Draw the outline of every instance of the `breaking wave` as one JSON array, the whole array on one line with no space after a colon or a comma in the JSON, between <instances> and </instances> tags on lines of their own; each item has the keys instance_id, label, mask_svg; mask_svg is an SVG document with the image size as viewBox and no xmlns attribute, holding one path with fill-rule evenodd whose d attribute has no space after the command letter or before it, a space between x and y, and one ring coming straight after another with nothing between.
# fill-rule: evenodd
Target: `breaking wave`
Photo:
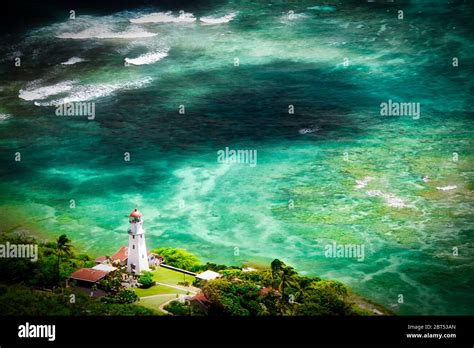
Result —
<instances>
[{"instance_id":1,"label":"breaking wave","mask_svg":"<svg viewBox=\"0 0 474 348\"><path fill-rule=\"evenodd\" d=\"M10 116L12 115L2 113L0 113L0 122L4 121L12 117Z\"/></svg>"},{"instance_id":2,"label":"breaking wave","mask_svg":"<svg viewBox=\"0 0 474 348\"><path fill-rule=\"evenodd\" d=\"M66 61L61 63L63 65L72 65L78 63L83 62L86 60L78 57L72 57Z\"/></svg>"},{"instance_id":3,"label":"breaking wave","mask_svg":"<svg viewBox=\"0 0 474 348\"><path fill-rule=\"evenodd\" d=\"M165 49L147 53L136 58L125 58L125 62L129 64L136 65L145 65L154 63L168 56L168 53L169 49L167 48Z\"/></svg>"},{"instance_id":4,"label":"breaking wave","mask_svg":"<svg viewBox=\"0 0 474 348\"><path fill-rule=\"evenodd\" d=\"M83 101L88 101L108 96L119 90L136 89L149 85L152 80L150 76L133 81L129 81L121 83L100 84L80 85L71 81L67 81L53 86L41 87L35 90L27 91L20 90L20 98L27 100L35 100L34 104L37 106L54 106L62 104ZM61 94L67 92L69 93L64 97L48 101L41 101L48 97Z\"/></svg>"},{"instance_id":5,"label":"breaking wave","mask_svg":"<svg viewBox=\"0 0 474 348\"><path fill-rule=\"evenodd\" d=\"M139 28L131 28L125 31L113 31L107 26L98 25L78 32L67 32L60 34L56 36L57 38L68 39L126 39L143 38L152 37L157 35L156 33L152 33Z\"/></svg>"},{"instance_id":6,"label":"breaking wave","mask_svg":"<svg viewBox=\"0 0 474 348\"><path fill-rule=\"evenodd\" d=\"M175 15L170 11L166 12L160 12L148 14L134 19L130 19L130 22L135 24L154 23L169 23L192 22L196 21L196 17L191 13L182 12L178 15Z\"/></svg>"},{"instance_id":7,"label":"breaking wave","mask_svg":"<svg viewBox=\"0 0 474 348\"><path fill-rule=\"evenodd\" d=\"M227 23L234 19L237 14L238 13L233 12L229 14L221 17L214 17L210 16L200 17L200 21L206 24L218 24Z\"/></svg>"},{"instance_id":8,"label":"breaking wave","mask_svg":"<svg viewBox=\"0 0 474 348\"><path fill-rule=\"evenodd\" d=\"M73 87L76 82L74 81L64 81L54 85L46 86L41 87L32 89L25 89L27 90L21 89L19 91L19 98L29 101L34 100L42 100L54 95L70 91Z\"/></svg>"}]
</instances>

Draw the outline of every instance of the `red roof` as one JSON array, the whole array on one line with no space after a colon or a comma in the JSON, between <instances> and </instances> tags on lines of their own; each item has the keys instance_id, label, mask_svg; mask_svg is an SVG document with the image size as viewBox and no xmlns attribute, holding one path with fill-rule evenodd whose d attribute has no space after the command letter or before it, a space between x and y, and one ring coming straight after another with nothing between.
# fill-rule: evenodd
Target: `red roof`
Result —
<instances>
[{"instance_id":1,"label":"red roof","mask_svg":"<svg viewBox=\"0 0 474 348\"><path fill-rule=\"evenodd\" d=\"M204 304L207 303L211 303L211 301L206 297L204 293L201 292L197 294L190 300L195 300L200 302Z\"/></svg>"},{"instance_id":2,"label":"red roof","mask_svg":"<svg viewBox=\"0 0 474 348\"><path fill-rule=\"evenodd\" d=\"M94 260L98 263L101 263L106 261L107 259L107 257L105 256L101 256L99 257L98 257Z\"/></svg>"},{"instance_id":3,"label":"red roof","mask_svg":"<svg viewBox=\"0 0 474 348\"><path fill-rule=\"evenodd\" d=\"M141 217L142 215L136 208L131 212L130 217Z\"/></svg>"},{"instance_id":4,"label":"red roof","mask_svg":"<svg viewBox=\"0 0 474 348\"><path fill-rule=\"evenodd\" d=\"M90 282L94 282L93 283L97 282L106 276L108 273L104 271L91 269L92 268L82 268L71 274L70 278L72 279Z\"/></svg>"},{"instance_id":5,"label":"red roof","mask_svg":"<svg viewBox=\"0 0 474 348\"><path fill-rule=\"evenodd\" d=\"M118 260L122 262L126 261L128 258L128 247L124 246L123 246L112 256L111 257L112 261L114 261Z\"/></svg>"},{"instance_id":6,"label":"red roof","mask_svg":"<svg viewBox=\"0 0 474 348\"><path fill-rule=\"evenodd\" d=\"M269 287L265 287L260 289L259 295L261 296L265 296L271 292L279 296L280 294L278 290L274 289L270 286Z\"/></svg>"}]
</instances>

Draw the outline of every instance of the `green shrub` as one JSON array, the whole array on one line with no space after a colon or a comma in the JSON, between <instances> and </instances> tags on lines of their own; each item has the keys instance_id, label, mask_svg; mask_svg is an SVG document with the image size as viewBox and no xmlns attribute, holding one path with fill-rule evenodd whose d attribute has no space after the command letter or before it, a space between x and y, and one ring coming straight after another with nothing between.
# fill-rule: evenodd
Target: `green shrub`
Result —
<instances>
[{"instance_id":1,"label":"green shrub","mask_svg":"<svg viewBox=\"0 0 474 348\"><path fill-rule=\"evenodd\" d=\"M122 290L113 295L106 296L101 298L102 302L110 304L130 304L139 300L138 296L134 291L130 290Z\"/></svg>"},{"instance_id":2,"label":"green shrub","mask_svg":"<svg viewBox=\"0 0 474 348\"><path fill-rule=\"evenodd\" d=\"M96 264L96 262L94 261L87 261L83 263L85 264L84 265L83 267L87 268L91 268L95 266Z\"/></svg>"},{"instance_id":3,"label":"green shrub","mask_svg":"<svg viewBox=\"0 0 474 348\"><path fill-rule=\"evenodd\" d=\"M144 274L140 276L139 280L138 280L141 285L142 288L149 288L154 285L155 285L155 281L153 279L153 273L149 272L144 272Z\"/></svg>"},{"instance_id":4,"label":"green shrub","mask_svg":"<svg viewBox=\"0 0 474 348\"><path fill-rule=\"evenodd\" d=\"M190 314L190 307L177 301L173 301L164 307L164 309L173 314L179 316L185 316Z\"/></svg>"}]
</instances>

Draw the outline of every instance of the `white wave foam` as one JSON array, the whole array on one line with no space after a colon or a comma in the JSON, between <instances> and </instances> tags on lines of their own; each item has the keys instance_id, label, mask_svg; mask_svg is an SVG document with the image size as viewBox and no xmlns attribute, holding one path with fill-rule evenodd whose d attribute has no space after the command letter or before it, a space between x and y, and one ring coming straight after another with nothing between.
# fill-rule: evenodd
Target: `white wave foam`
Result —
<instances>
[{"instance_id":1,"label":"white wave foam","mask_svg":"<svg viewBox=\"0 0 474 348\"><path fill-rule=\"evenodd\" d=\"M284 14L281 18L280 22L283 23L287 23L292 21L295 20L308 18L308 15L304 13L294 13L294 11L290 12L288 12Z\"/></svg>"},{"instance_id":2,"label":"white wave foam","mask_svg":"<svg viewBox=\"0 0 474 348\"><path fill-rule=\"evenodd\" d=\"M314 128L303 128L299 130L299 133L302 134L308 134L313 133L319 130L321 128L317 127L312 127Z\"/></svg>"},{"instance_id":3,"label":"white wave foam","mask_svg":"<svg viewBox=\"0 0 474 348\"><path fill-rule=\"evenodd\" d=\"M35 106L55 106L68 103L92 100L107 96L111 94L119 88L113 85L104 84L99 85L90 85L82 86L76 89L71 93L67 96L63 98L57 99L47 102L35 102Z\"/></svg>"},{"instance_id":4,"label":"white wave foam","mask_svg":"<svg viewBox=\"0 0 474 348\"><path fill-rule=\"evenodd\" d=\"M168 56L168 53L169 49L167 48L165 49L147 53L136 58L125 58L125 62L129 64L136 65L145 65L154 63Z\"/></svg>"},{"instance_id":5,"label":"white wave foam","mask_svg":"<svg viewBox=\"0 0 474 348\"><path fill-rule=\"evenodd\" d=\"M0 113L0 122L4 121L12 117L10 116L12 115L2 113Z\"/></svg>"},{"instance_id":6,"label":"white wave foam","mask_svg":"<svg viewBox=\"0 0 474 348\"><path fill-rule=\"evenodd\" d=\"M387 205L391 207L399 208L403 208L407 206L403 200L403 199L396 197L392 195L388 195L384 197Z\"/></svg>"},{"instance_id":7,"label":"white wave foam","mask_svg":"<svg viewBox=\"0 0 474 348\"><path fill-rule=\"evenodd\" d=\"M383 195L382 191L378 190L370 190L366 192L368 194L366 195L373 196L381 196Z\"/></svg>"},{"instance_id":8,"label":"white wave foam","mask_svg":"<svg viewBox=\"0 0 474 348\"><path fill-rule=\"evenodd\" d=\"M134 19L130 19L130 22L135 24L154 23L168 23L193 22L197 20L192 13L181 12L179 15L173 15L171 11L166 12L160 12L148 14Z\"/></svg>"},{"instance_id":9,"label":"white wave foam","mask_svg":"<svg viewBox=\"0 0 474 348\"><path fill-rule=\"evenodd\" d=\"M74 81L66 81L53 85L49 86L45 86L33 89L26 89L28 90L20 89L19 92L19 98L30 101L33 100L40 100L45 99L51 96L70 91L73 87L76 82Z\"/></svg>"},{"instance_id":10,"label":"white wave foam","mask_svg":"<svg viewBox=\"0 0 474 348\"><path fill-rule=\"evenodd\" d=\"M446 185L448 186L436 187L438 190L445 191L452 190L457 188L457 185Z\"/></svg>"},{"instance_id":11,"label":"white wave foam","mask_svg":"<svg viewBox=\"0 0 474 348\"><path fill-rule=\"evenodd\" d=\"M86 85L82 86L78 85L66 97L45 102L39 102L35 101L35 106L55 106L68 103L84 101L88 101L108 96L119 90L136 89L141 88L147 85L153 80L150 76L133 81L129 81L122 83L108 84Z\"/></svg>"},{"instance_id":12,"label":"white wave foam","mask_svg":"<svg viewBox=\"0 0 474 348\"><path fill-rule=\"evenodd\" d=\"M379 190L370 190L365 193L370 196L380 197L384 198L385 202L388 206L398 208L402 208L406 207L406 204L403 199L399 198L394 195L389 193L385 193Z\"/></svg>"},{"instance_id":13,"label":"white wave foam","mask_svg":"<svg viewBox=\"0 0 474 348\"><path fill-rule=\"evenodd\" d=\"M66 61L61 63L63 65L72 65L77 63L84 62L85 60L85 59L77 57L72 57Z\"/></svg>"},{"instance_id":14,"label":"white wave foam","mask_svg":"<svg viewBox=\"0 0 474 348\"><path fill-rule=\"evenodd\" d=\"M98 25L93 27L83 30L79 32L67 32L60 34L56 36L57 38L68 39L126 39L143 38L152 37L157 35L156 33L152 33L139 28L131 28L125 31L112 31L108 26Z\"/></svg>"},{"instance_id":15,"label":"white wave foam","mask_svg":"<svg viewBox=\"0 0 474 348\"><path fill-rule=\"evenodd\" d=\"M374 179L373 177L367 176L360 180L356 180L357 186L356 184L356 189L358 189L366 187L368 183Z\"/></svg>"},{"instance_id":16,"label":"white wave foam","mask_svg":"<svg viewBox=\"0 0 474 348\"><path fill-rule=\"evenodd\" d=\"M214 24L218 24L227 23L234 19L237 13L233 12L231 13L221 17L215 17L209 16L201 17L200 20L202 22L209 25Z\"/></svg>"}]
</instances>

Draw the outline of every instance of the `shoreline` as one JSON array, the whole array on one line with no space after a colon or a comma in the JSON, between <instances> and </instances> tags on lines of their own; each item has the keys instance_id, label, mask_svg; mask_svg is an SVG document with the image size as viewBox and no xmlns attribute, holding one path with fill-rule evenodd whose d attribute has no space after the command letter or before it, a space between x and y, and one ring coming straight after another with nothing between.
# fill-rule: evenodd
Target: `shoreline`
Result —
<instances>
[{"instance_id":1,"label":"shoreline","mask_svg":"<svg viewBox=\"0 0 474 348\"><path fill-rule=\"evenodd\" d=\"M349 292L348 299L362 309L370 312L376 316L396 316L397 314L389 309L375 302L356 293L346 283L340 282L347 287ZM20 234L20 233L35 239L40 243L54 242L55 238L43 239L45 237L40 233L36 233L29 229L18 231L14 230L19 227L12 227L14 228L0 232L0 235L8 235L9 233L16 234ZM247 267L253 268L256 270L261 270L270 269L269 264L265 264L261 262L248 260L239 265L231 265L223 264L228 267L233 266L244 268ZM73 248L77 254L83 254L89 256L93 259L99 256L92 255L85 250L81 245L73 241ZM188 251L187 249L181 247L178 249L182 249L198 258L202 265L209 263L213 263L208 260L203 260L196 255ZM156 249L150 247L147 249L151 250ZM42 239L37 239L39 235ZM298 273L298 269L294 270ZM324 280L326 279L322 278L320 279Z\"/></svg>"}]
</instances>

